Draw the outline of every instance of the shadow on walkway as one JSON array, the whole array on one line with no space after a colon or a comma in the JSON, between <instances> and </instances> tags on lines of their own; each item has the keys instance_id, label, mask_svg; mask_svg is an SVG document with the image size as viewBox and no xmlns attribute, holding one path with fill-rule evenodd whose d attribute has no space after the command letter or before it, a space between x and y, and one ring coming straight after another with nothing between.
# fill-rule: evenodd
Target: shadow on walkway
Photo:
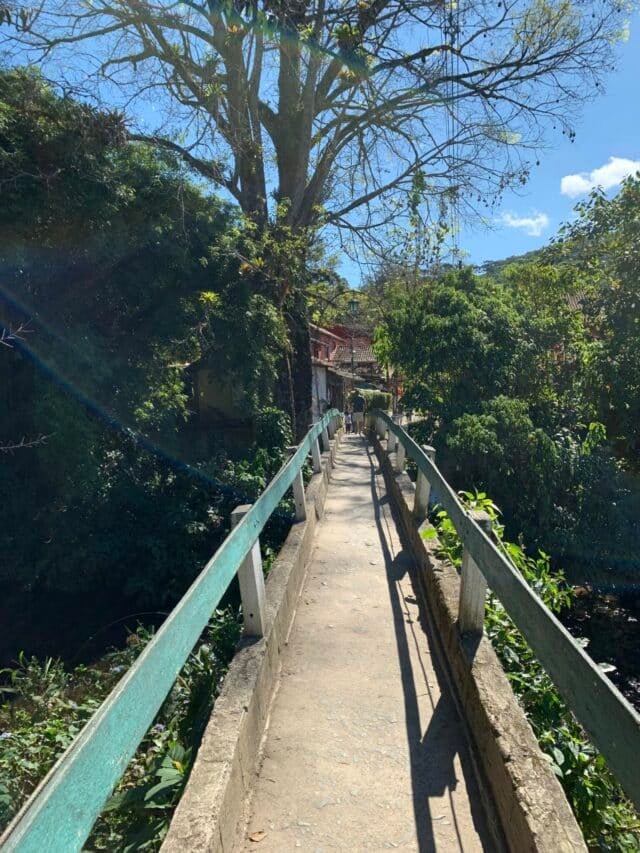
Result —
<instances>
[{"instance_id":1,"label":"shadow on walkway","mask_svg":"<svg viewBox=\"0 0 640 853\"><path fill-rule=\"evenodd\" d=\"M488 832L472 763L463 737L457 711L436 653L437 645L426 614L420 608L420 622L416 623L406 603L416 604L414 566L411 556L401 550L394 554L393 540L398 538L387 495L380 493L379 484L380 473L376 457L368 446L367 453L371 467L371 493L377 530L384 556L403 689L406 726L410 758L414 815L419 853L433 853L436 849L433 827L439 816L431 814L429 798L448 796L459 850L465 850L451 793L459 784L453 759L459 754L470 802L473 822L480 836L488 846L490 837ZM437 689L429 683L422 659L427 647L431 650L432 665L438 682ZM423 731L418 698L427 695L431 706L427 728ZM406 595L399 584L406 578L411 584L412 595ZM416 672L412 661L420 662Z\"/></svg>"}]
</instances>

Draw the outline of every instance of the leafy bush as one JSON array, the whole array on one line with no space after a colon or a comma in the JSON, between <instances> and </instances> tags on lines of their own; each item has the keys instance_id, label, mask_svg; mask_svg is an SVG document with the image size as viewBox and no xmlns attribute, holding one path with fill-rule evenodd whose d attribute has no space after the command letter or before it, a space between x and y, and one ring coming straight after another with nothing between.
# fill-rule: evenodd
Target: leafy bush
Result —
<instances>
[{"instance_id":1,"label":"leafy bush","mask_svg":"<svg viewBox=\"0 0 640 853\"><path fill-rule=\"evenodd\" d=\"M505 521L508 530L524 535L525 540L551 552L566 565L572 577L579 583L592 582L597 586L637 580L640 533L636 520L640 509L640 490L633 475L623 472L607 447L605 427L597 421L571 429L563 428L550 435L534 423L530 407L525 401L502 396L482 404L479 413L466 413L437 434L435 439L440 465L455 484L462 479L491 494L506 508Z\"/></svg>"},{"instance_id":2,"label":"leafy bush","mask_svg":"<svg viewBox=\"0 0 640 853\"><path fill-rule=\"evenodd\" d=\"M293 442L293 436L290 417L280 409L273 407L265 407L258 410L255 416L256 446L260 448L283 450Z\"/></svg>"},{"instance_id":3,"label":"leafy bush","mask_svg":"<svg viewBox=\"0 0 640 853\"><path fill-rule=\"evenodd\" d=\"M139 604L157 606L176 600L224 535L228 526L226 497L211 466L209 483L191 476L182 462L208 462L194 451L206 430L189 412L191 365L217 358L217 374L243 392L247 414L269 401L287 333L279 307L245 278L236 249L246 238L246 228L228 206L195 185L172 156L126 140L124 117L61 96L36 70L0 70L0 182L5 189L0 210L0 265L3 271L2 325L15 326L29 318L29 333L0 357L0 382L5 400L0 425L0 447L23 437L48 436L33 452L2 456L0 492L11 497L0 505L0 545L5 556L0 567L0 580L18 593L45 598L49 591L107 590ZM282 462L283 426L272 419L273 439L261 445L271 456L260 463L267 473ZM268 414L258 414L259 431L267 429Z\"/></svg>"},{"instance_id":4,"label":"leafy bush","mask_svg":"<svg viewBox=\"0 0 640 853\"><path fill-rule=\"evenodd\" d=\"M640 849L640 819L606 765L605 761L588 739L529 646L495 595L490 593L487 600L485 630L496 651L512 687L555 774L559 779L590 849L626 853ZM499 521L499 509L485 493L461 492L462 501L470 509L482 509L489 513L495 537L518 571L552 612L558 613L571 604L572 592L562 572L552 569L549 556L542 551L535 557L527 554L523 546L504 540L504 527ZM434 517L435 528L427 529L426 536L438 536L443 555L459 568L462 556L462 544L452 523L445 511L436 509Z\"/></svg>"},{"instance_id":5,"label":"leafy bush","mask_svg":"<svg viewBox=\"0 0 640 853\"><path fill-rule=\"evenodd\" d=\"M514 528L525 533L529 539L533 528L539 532L553 524L554 503L559 463L559 452L554 442L542 429L536 428L530 416L529 405L523 400L500 396L482 404L478 414L465 414L455 420L444 437L449 463L463 473L465 480L497 496L502 505L509 507L510 517Z\"/></svg>"},{"instance_id":6,"label":"leafy bush","mask_svg":"<svg viewBox=\"0 0 640 853\"><path fill-rule=\"evenodd\" d=\"M352 398L358 393L365 397L368 413L376 409L380 409L386 412L390 410L392 405L392 394L377 390L356 388L352 394Z\"/></svg>"},{"instance_id":7,"label":"leafy bush","mask_svg":"<svg viewBox=\"0 0 640 853\"><path fill-rule=\"evenodd\" d=\"M638 363L637 251L627 250L637 229L636 210L640 179L629 179L618 199L611 201L599 192L577 209L582 217L567 227L551 258L554 266L538 262L504 265L495 278L475 276L469 268L418 282L411 292L394 293L375 339L390 364L405 374L403 404L425 415L425 420L409 430L419 442L434 444L443 474L456 486L472 485L493 495L503 508L510 538L523 534L527 542L557 556L577 583L606 587L638 581L640 542L640 482L635 451Z\"/></svg>"},{"instance_id":8,"label":"leafy bush","mask_svg":"<svg viewBox=\"0 0 640 853\"><path fill-rule=\"evenodd\" d=\"M240 632L237 616L230 610L217 611L178 677L171 691L94 828L88 844L92 850L158 851L187 780L200 739ZM108 653L96 664L67 671L60 661L21 658L18 668L2 672L8 684L0 689L7 695L0 707L0 828L5 826L59 756L69 745L151 638L152 633L141 627L130 638L124 649Z\"/></svg>"}]
</instances>

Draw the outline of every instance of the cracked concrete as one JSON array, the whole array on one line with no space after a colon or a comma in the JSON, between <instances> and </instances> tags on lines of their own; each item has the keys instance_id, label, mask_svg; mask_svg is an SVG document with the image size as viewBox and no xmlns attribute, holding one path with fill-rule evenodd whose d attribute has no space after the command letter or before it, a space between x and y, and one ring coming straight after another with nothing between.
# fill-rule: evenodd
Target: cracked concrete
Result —
<instances>
[{"instance_id":1,"label":"cracked concrete","mask_svg":"<svg viewBox=\"0 0 640 853\"><path fill-rule=\"evenodd\" d=\"M348 437L339 450L323 520L318 527L315 548L287 649L283 653L280 683L265 738L261 768L253 786L248 825L236 849L261 853L343 850L481 851L498 849L488 832L462 727L423 628L408 571L409 558L403 553L374 457L361 437Z\"/></svg>"}]
</instances>

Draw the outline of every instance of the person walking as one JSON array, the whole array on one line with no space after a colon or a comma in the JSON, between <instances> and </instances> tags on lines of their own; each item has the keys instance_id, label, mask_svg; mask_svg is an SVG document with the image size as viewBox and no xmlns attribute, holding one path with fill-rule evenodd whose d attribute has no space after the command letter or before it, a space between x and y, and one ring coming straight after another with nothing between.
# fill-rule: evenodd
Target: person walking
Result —
<instances>
[{"instance_id":1,"label":"person walking","mask_svg":"<svg viewBox=\"0 0 640 853\"><path fill-rule=\"evenodd\" d=\"M344 414L344 418L345 428L346 434L351 434L352 430L352 414L351 409L347 409Z\"/></svg>"},{"instance_id":2,"label":"person walking","mask_svg":"<svg viewBox=\"0 0 640 853\"><path fill-rule=\"evenodd\" d=\"M358 434L362 434L364 430L364 415L366 411L366 400L359 390L357 391L352 403L353 413L353 431Z\"/></svg>"}]
</instances>

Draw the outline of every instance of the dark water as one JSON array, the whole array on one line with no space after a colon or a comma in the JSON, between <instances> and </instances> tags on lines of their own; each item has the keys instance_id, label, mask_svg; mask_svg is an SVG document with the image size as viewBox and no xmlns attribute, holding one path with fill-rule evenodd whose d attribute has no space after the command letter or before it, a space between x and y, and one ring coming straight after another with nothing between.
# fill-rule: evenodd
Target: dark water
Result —
<instances>
[{"instance_id":1,"label":"dark water","mask_svg":"<svg viewBox=\"0 0 640 853\"><path fill-rule=\"evenodd\" d=\"M141 607L117 590L103 591L98 595L92 596L86 592L78 595L61 594L50 591L45 594L27 596L21 589L7 591L0 601L0 668L15 666L21 651L27 658L34 656L43 659L47 657L60 658L69 669L79 664L93 664L109 650L123 647L129 635L141 624L150 629L158 629L173 607L173 601L157 609ZM239 586L235 577L217 607L224 609L228 604L237 607L239 603Z\"/></svg>"},{"instance_id":2,"label":"dark water","mask_svg":"<svg viewBox=\"0 0 640 853\"><path fill-rule=\"evenodd\" d=\"M61 658L69 667L81 663L91 663L102 655L107 649L124 645L128 634L136 629L138 623L155 628L166 618L167 610L136 607L135 603L115 593L103 593L93 597L87 594L73 595L50 592L46 595L27 595L21 590L9 590L0 602L0 666L14 666L21 651L28 656Z\"/></svg>"},{"instance_id":3,"label":"dark water","mask_svg":"<svg viewBox=\"0 0 640 853\"><path fill-rule=\"evenodd\" d=\"M640 589L622 592L599 593L583 587L578 587L576 600L571 610L562 617L563 622L573 636L589 639L586 650L594 661L608 665L604 670L615 667L605 673L631 703L640 711Z\"/></svg>"}]
</instances>

